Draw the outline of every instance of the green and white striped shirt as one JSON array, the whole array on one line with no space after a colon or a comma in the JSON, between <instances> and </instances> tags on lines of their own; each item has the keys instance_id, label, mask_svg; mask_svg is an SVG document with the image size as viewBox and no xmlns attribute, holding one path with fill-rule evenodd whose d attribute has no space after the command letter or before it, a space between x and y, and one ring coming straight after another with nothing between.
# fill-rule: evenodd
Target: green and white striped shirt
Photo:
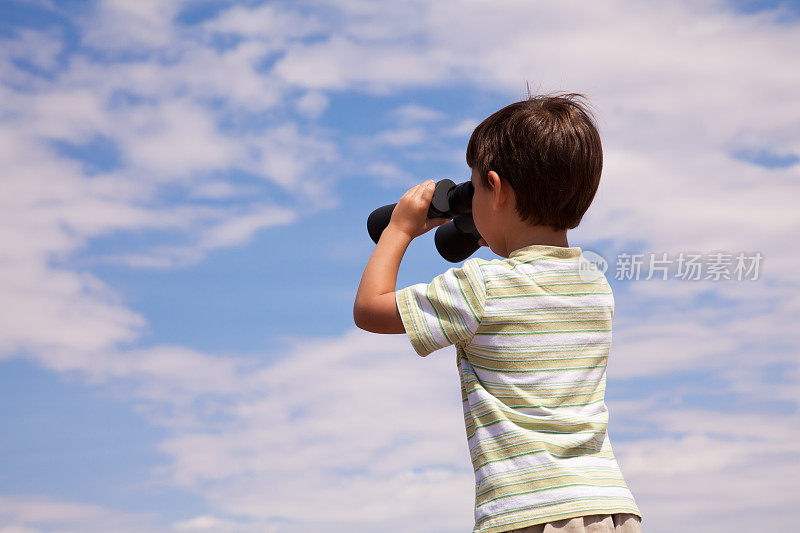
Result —
<instances>
[{"instance_id":1,"label":"green and white striped shirt","mask_svg":"<svg viewBox=\"0 0 800 533\"><path fill-rule=\"evenodd\" d=\"M421 283L396 291L396 303L413 348L421 357L452 344L456 346L467 438L475 475L475 532L494 533L583 515L625 513L641 514L617 464L607 432L608 412L604 398L614 302L612 290L603 274L589 280L579 274L580 248L533 245L513 251L508 259L467 259L460 268L451 268L427 284Z\"/></svg>"}]
</instances>

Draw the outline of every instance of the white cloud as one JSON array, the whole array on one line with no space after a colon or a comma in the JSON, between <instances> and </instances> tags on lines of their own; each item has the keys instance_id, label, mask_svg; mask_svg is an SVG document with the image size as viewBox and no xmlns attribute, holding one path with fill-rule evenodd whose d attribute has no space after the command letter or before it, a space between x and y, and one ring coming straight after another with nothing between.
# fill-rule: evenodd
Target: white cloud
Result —
<instances>
[{"instance_id":1,"label":"white cloud","mask_svg":"<svg viewBox=\"0 0 800 533\"><path fill-rule=\"evenodd\" d=\"M220 519L210 515L202 515L188 520L176 522L173 526L173 530L178 531L201 531L228 532L257 531L252 527L242 523L233 521ZM265 524L255 524L259 527L258 531L275 531L274 527L265 529Z\"/></svg>"},{"instance_id":2,"label":"white cloud","mask_svg":"<svg viewBox=\"0 0 800 533\"><path fill-rule=\"evenodd\" d=\"M278 45L284 44L289 40L310 35L328 30L328 25L315 15L285 10L278 6L267 4L263 4L252 8L241 6L235 6L226 10L216 17L204 23L203 28L207 31L214 33L227 33L242 37L271 41Z\"/></svg>"},{"instance_id":3,"label":"white cloud","mask_svg":"<svg viewBox=\"0 0 800 533\"><path fill-rule=\"evenodd\" d=\"M299 111L308 116L314 118L319 117L329 105L329 100L323 93L317 92L310 92L307 93L297 101L296 105Z\"/></svg>"},{"instance_id":4,"label":"white cloud","mask_svg":"<svg viewBox=\"0 0 800 533\"><path fill-rule=\"evenodd\" d=\"M473 119L464 119L448 127L443 131L444 135L455 137L469 137L480 122ZM466 150L466 144L463 149Z\"/></svg>"},{"instance_id":5,"label":"white cloud","mask_svg":"<svg viewBox=\"0 0 800 533\"><path fill-rule=\"evenodd\" d=\"M298 217L295 211L270 205L255 207L252 212L235 215L228 213L222 221L198 233L196 241L187 244L154 246L140 253L126 253L103 257L97 262L123 264L133 268L168 268L185 267L198 263L214 250L245 245L250 242L257 231L267 228L286 225L295 222Z\"/></svg>"},{"instance_id":6,"label":"white cloud","mask_svg":"<svg viewBox=\"0 0 800 533\"><path fill-rule=\"evenodd\" d=\"M248 133L220 128L220 117L211 107L198 103L210 96L223 96L234 110L242 103L271 107L277 100L268 80L253 69L266 50L264 44L250 43L221 54L158 26L146 29L142 24L157 20L170 28L174 8L155 3L128 4L104 3L95 18L79 21L90 27L108 23L103 29L85 34L85 42L120 50L134 44L168 48L177 54L174 63L145 59L114 63L96 62L78 54L70 55L67 69L48 79L23 75L10 60L21 54L43 67L51 67L60 50L47 35L23 31L0 49L5 79L15 83L0 86L0 173L2 180L0 287L6 311L0 315L0 346L2 357L27 354L49 368L93 374L93 368L105 368L111 376L140 375L134 366L119 365L114 373L109 368L119 363L114 346L135 341L148 326L145 318L128 308L119 294L90 273L55 267L54 260L71 260L93 238L119 232L180 232L183 242L143 250L126 250L99 260L125 261L132 266L184 267L216 249L246 244L258 230L296 221L296 210L247 195L223 207L194 204L191 197L207 196L210 171L241 169L282 184L311 210L337 201L330 188L331 176L316 171L320 162L336 159L334 145L285 121L272 131ZM48 142L55 138L78 144L88 142L101 135L116 143L122 166L104 173L86 176L81 164L58 153ZM186 197L165 205L162 187L177 182L187 190ZM143 100L130 102L115 100L121 90L133 93Z\"/></svg>"},{"instance_id":7,"label":"white cloud","mask_svg":"<svg viewBox=\"0 0 800 533\"><path fill-rule=\"evenodd\" d=\"M53 80L31 79L25 92L0 86L4 122L0 128L2 170L5 180L13 180L15 207L27 206L14 225L8 226L9 238L19 246L42 248L41 253L69 252L84 244L87 238L118 230L179 227L201 233L186 240L190 242L156 250L155 258L134 253L141 265L176 265L198 260L215 247L246 242L255 229L294 220L288 209L269 209L263 214L245 215L197 206L171 206L166 211L143 206L159 198L161 185L181 181L189 198L207 195L210 174L239 169L274 180L308 208L330 207L337 202L330 186L332 175L317 170L338 156L332 143L310 131L301 132L287 121L270 131L241 133L236 125L232 131L220 128L221 115L205 104L206 98L222 98L232 111L270 108L280 101L280 90L255 68L270 49L265 43L251 42L221 53L170 31L158 39L150 39L146 31L136 27L136 21L162 20L169 24L177 4L170 9L150 2L133 7L110 1L81 23L91 28L110 17L130 16L132 21L114 20L119 25L131 24L130 32L144 32L146 41L157 47L170 47L178 60L166 62L146 59L115 63L97 63L83 56L71 54L69 68ZM52 151L46 143L52 138L79 144L88 142L97 136L104 136L116 145L124 169L85 180L80 166ZM32 34L25 32L0 54L0 62L31 48ZM50 233L49 241L33 240L23 221L29 216L35 223L39 239ZM144 100L120 104L119 91L131 93ZM46 197L51 205L37 216L29 205L43 202ZM131 45L123 31L119 36L121 48ZM74 230L67 239L60 223ZM251 229L241 233L244 219ZM20 72L9 63L8 73ZM251 195L239 198L246 206ZM105 39L114 39L114 34L103 34ZM260 206L254 205L248 210L254 213ZM165 254L178 259L164 261ZM41 54L54 47L42 47ZM198 181L198 192L191 188Z\"/></svg>"},{"instance_id":8,"label":"white cloud","mask_svg":"<svg viewBox=\"0 0 800 533\"><path fill-rule=\"evenodd\" d=\"M3 40L4 53L6 57L24 60L37 68L47 71L53 70L58 65L58 57L63 49L62 35L30 29L21 29L16 32L16 38Z\"/></svg>"},{"instance_id":9,"label":"white cloud","mask_svg":"<svg viewBox=\"0 0 800 533\"><path fill-rule=\"evenodd\" d=\"M434 531L469 526L472 476L463 435L458 378L450 355L442 352L439 359L423 360L414 354L405 337L381 338L355 331L338 338L293 341L282 360L239 376L238 394L228 395L221 427L216 422L175 433L160 446L174 461L162 474L179 487L201 491L220 511L257 520L284 519L290 532L323 525L334 531L350 529L357 523L372 530L425 516L419 530Z\"/></svg>"},{"instance_id":10,"label":"white cloud","mask_svg":"<svg viewBox=\"0 0 800 533\"><path fill-rule=\"evenodd\" d=\"M380 183L385 186L396 186L410 188L418 183L417 177L403 170L396 165L390 162L375 162L368 165L365 170L368 175L381 178Z\"/></svg>"},{"instance_id":11,"label":"white cloud","mask_svg":"<svg viewBox=\"0 0 800 533\"><path fill-rule=\"evenodd\" d=\"M611 418L626 419L626 425L633 427L637 425L660 437L647 437L614 445L615 453L625 476L644 515L643 528L656 533L680 530L698 530L716 532L782 527L791 520L793 504L800 495L800 486L797 482L800 449L796 444L798 438L797 423L791 423L782 415L751 411L730 413L692 408L680 404L670 405L652 400L630 402L630 407L621 412L612 407ZM676 515L675 508L682 511Z\"/></svg>"},{"instance_id":12,"label":"white cloud","mask_svg":"<svg viewBox=\"0 0 800 533\"><path fill-rule=\"evenodd\" d=\"M98 2L93 18L82 25L82 43L103 52L128 52L132 50L150 51L170 45L174 37L173 21L183 2L162 2L158 0L137 0L137 2L128 2L124 0L103 0Z\"/></svg>"},{"instance_id":13,"label":"white cloud","mask_svg":"<svg viewBox=\"0 0 800 533\"><path fill-rule=\"evenodd\" d=\"M324 164L334 162L337 156L335 147L331 142L303 135L295 123L286 122L275 126L263 135L255 136L248 139L248 145L258 150L258 160L252 164L252 169L269 178L307 201L313 199L324 203L324 197L320 196L317 188L326 186L329 182L325 175L315 175L314 170L324 170Z\"/></svg>"},{"instance_id":14,"label":"white cloud","mask_svg":"<svg viewBox=\"0 0 800 533\"><path fill-rule=\"evenodd\" d=\"M397 108L393 110L392 114L400 120L404 122L424 122L440 120L445 117L444 113L435 109L414 104L409 104Z\"/></svg>"},{"instance_id":15,"label":"white cloud","mask_svg":"<svg viewBox=\"0 0 800 533\"><path fill-rule=\"evenodd\" d=\"M258 194L258 188L251 185L250 186L232 183L226 180L220 179L211 179L205 182L199 182L194 184L191 190L187 191L189 195L195 198L218 199L222 199L239 198Z\"/></svg>"},{"instance_id":16,"label":"white cloud","mask_svg":"<svg viewBox=\"0 0 800 533\"><path fill-rule=\"evenodd\" d=\"M445 81L447 61L452 58L446 52L431 51L420 46L413 47L405 43L405 47L393 46L382 42L367 46L342 35L334 35L325 41L293 46L275 65L273 73L292 86L309 89L326 90L340 90L353 88L378 94L388 94L394 87L419 85L426 86Z\"/></svg>"},{"instance_id":17,"label":"white cloud","mask_svg":"<svg viewBox=\"0 0 800 533\"><path fill-rule=\"evenodd\" d=\"M67 531L79 531L89 533L100 533L106 531L113 531L123 533L132 533L150 529L153 526L148 524L152 516L127 514L95 505L76 502L60 501L42 497L14 496L0 495L0 533L59 533Z\"/></svg>"},{"instance_id":18,"label":"white cloud","mask_svg":"<svg viewBox=\"0 0 800 533\"><path fill-rule=\"evenodd\" d=\"M245 148L235 139L221 133L217 128L213 117L205 107L180 100L172 101L162 101L156 106L138 107L119 113L119 119L130 127L121 129L116 137L124 148L124 156L129 164L138 168L156 181L175 175L187 177L203 173L209 173L229 167L232 162L245 159Z\"/></svg>"},{"instance_id":19,"label":"white cloud","mask_svg":"<svg viewBox=\"0 0 800 533\"><path fill-rule=\"evenodd\" d=\"M425 139L426 135L425 131L421 128L405 128L396 130L389 130L378 133L372 140L373 143L385 145L403 147L410 146L422 143Z\"/></svg>"}]
</instances>

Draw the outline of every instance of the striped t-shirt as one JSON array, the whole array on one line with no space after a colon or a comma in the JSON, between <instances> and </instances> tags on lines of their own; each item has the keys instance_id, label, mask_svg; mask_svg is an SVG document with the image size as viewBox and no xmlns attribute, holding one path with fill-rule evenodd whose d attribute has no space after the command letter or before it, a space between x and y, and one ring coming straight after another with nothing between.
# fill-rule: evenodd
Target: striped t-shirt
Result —
<instances>
[{"instance_id":1,"label":"striped t-shirt","mask_svg":"<svg viewBox=\"0 0 800 533\"><path fill-rule=\"evenodd\" d=\"M588 276L580 271L581 248L533 245L513 251L508 259L467 259L460 268L451 268L428 284L421 283L396 291L397 306L414 350L421 356L453 344L456 348L468 445L475 474L475 532L494 533L583 515L625 513L641 514L617 464L607 432L608 412L604 398L614 302L612 291L604 275Z\"/></svg>"}]
</instances>

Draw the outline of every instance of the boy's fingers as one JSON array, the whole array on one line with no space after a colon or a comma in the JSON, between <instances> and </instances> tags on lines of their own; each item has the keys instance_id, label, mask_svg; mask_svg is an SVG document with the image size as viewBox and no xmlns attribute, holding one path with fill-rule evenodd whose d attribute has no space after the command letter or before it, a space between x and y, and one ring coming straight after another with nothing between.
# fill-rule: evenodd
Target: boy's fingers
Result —
<instances>
[{"instance_id":1,"label":"boy's fingers","mask_svg":"<svg viewBox=\"0 0 800 533\"><path fill-rule=\"evenodd\" d=\"M411 188L403 195L405 197L413 203L416 203L428 205L435 191L435 183L431 180L427 180Z\"/></svg>"},{"instance_id":2,"label":"boy's fingers","mask_svg":"<svg viewBox=\"0 0 800 533\"><path fill-rule=\"evenodd\" d=\"M414 192L414 196L418 197L421 202L429 202L433 195L434 189L428 187L428 182L424 182L417 186L412 189Z\"/></svg>"},{"instance_id":3,"label":"boy's fingers","mask_svg":"<svg viewBox=\"0 0 800 533\"><path fill-rule=\"evenodd\" d=\"M423 201L429 204L434 194L435 188L435 184L431 181L427 181L420 186L420 191L421 197Z\"/></svg>"},{"instance_id":4,"label":"boy's fingers","mask_svg":"<svg viewBox=\"0 0 800 533\"><path fill-rule=\"evenodd\" d=\"M449 219L445 218L437 218L433 219L428 219L426 223L426 228L429 229L440 226L445 223L449 221Z\"/></svg>"},{"instance_id":5,"label":"boy's fingers","mask_svg":"<svg viewBox=\"0 0 800 533\"><path fill-rule=\"evenodd\" d=\"M416 187L421 194L425 195L433 192L435 188L435 183L431 180L427 180Z\"/></svg>"}]
</instances>

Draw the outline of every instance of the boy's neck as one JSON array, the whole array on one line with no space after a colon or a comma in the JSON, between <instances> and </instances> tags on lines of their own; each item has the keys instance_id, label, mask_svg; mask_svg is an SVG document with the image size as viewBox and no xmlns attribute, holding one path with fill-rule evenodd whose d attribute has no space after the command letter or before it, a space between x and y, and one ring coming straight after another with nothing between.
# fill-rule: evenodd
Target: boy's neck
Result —
<instances>
[{"instance_id":1,"label":"boy's neck","mask_svg":"<svg viewBox=\"0 0 800 533\"><path fill-rule=\"evenodd\" d=\"M509 254L518 249L533 245L543 245L565 247L569 247L566 229L556 230L548 226L532 226L525 224L516 227L517 231L506 234L505 245L508 254L503 255L507 258Z\"/></svg>"}]
</instances>

